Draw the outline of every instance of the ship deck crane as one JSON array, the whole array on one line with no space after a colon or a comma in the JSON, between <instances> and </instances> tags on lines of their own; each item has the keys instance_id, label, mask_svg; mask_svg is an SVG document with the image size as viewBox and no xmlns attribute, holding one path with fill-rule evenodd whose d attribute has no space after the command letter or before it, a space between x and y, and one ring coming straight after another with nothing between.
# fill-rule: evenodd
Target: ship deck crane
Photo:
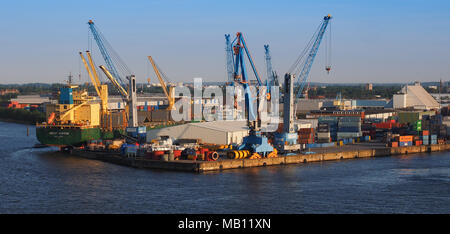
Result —
<instances>
[{"instance_id":1,"label":"ship deck crane","mask_svg":"<svg viewBox=\"0 0 450 234\"><path fill-rule=\"evenodd\" d=\"M165 78L167 81L167 78L161 70L154 61L152 57L148 55L148 59L152 65L155 73L160 83L164 93L166 96L168 100L169 104L167 108L167 110L174 110L174 107L175 99L173 95L173 87L169 87L169 89L168 91L167 86L164 80Z\"/></svg>"},{"instance_id":2,"label":"ship deck crane","mask_svg":"<svg viewBox=\"0 0 450 234\"><path fill-rule=\"evenodd\" d=\"M97 72L91 55L89 51L86 51L87 56L89 61L89 65L86 61L81 51L80 53L79 53L83 63L84 64L89 76L90 77L94 87L98 96L101 100L101 107L102 113L103 115L107 114L108 96L108 88L106 84L102 85L101 83Z\"/></svg>"},{"instance_id":3,"label":"ship deck crane","mask_svg":"<svg viewBox=\"0 0 450 234\"><path fill-rule=\"evenodd\" d=\"M108 70L105 66L101 65L100 66L101 70L103 71L108 78L119 91L122 97L126 102L127 103L126 108L126 113L129 119L128 124L129 127L137 127L137 106L136 83L134 75L127 77L129 81L129 87L128 91L124 89Z\"/></svg>"},{"instance_id":4,"label":"ship deck crane","mask_svg":"<svg viewBox=\"0 0 450 234\"><path fill-rule=\"evenodd\" d=\"M137 107L136 84L135 76L131 74L131 72L127 65L122 60L95 25L93 21L89 20L88 24L91 32L95 40L101 54L107 66L99 66L113 85L119 92L127 104L126 111L129 119L128 124L129 127L137 127ZM126 87L123 76L129 81L128 88L127 92L124 87Z\"/></svg>"},{"instance_id":5,"label":"ship deck crane","mask_svg":"<svg viewBox=\"0 0 450 234\"><path fill-rule=\"evenodd\" d=\"M253 109L253 98L249 87L250 80L247 73L245 63L245 57L247 57L257 81L258 86L262 85L260 78L249 51L242 33L238 32L235 39L232 44L234 53L234 62L233 79L234 83L243 85L245 96L245 100L247 124L250 130L249 136L244 137L243 142L237 149L245 151L249 151L252 153L251 158L270 157L276 157L276 150L268 143L268 139L261 134L261 121L259 111L259 88L256 89L256 110Z\"/></svg>"},{"instance_id":6,"label":"ship deck crane","mask_svg":"<svg viewBox=\"0 0 450 234\"><path fill-rule=\"evenodd\" d=\"M114 50L107 40L96 26L92 20L89 20L88 24L91 32L95 40L101 54L106 64L106 66L112 75L122 86L125 86L126 84L124 77L126 78L131 75L131 71L128 67Z\"/></svg>"}]
</instances>

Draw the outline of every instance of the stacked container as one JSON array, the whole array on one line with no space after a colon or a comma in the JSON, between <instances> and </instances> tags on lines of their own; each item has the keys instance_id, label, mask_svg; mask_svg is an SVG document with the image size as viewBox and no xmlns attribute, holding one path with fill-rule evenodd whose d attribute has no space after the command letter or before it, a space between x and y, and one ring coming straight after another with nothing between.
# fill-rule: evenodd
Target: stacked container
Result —
<instances>
[{"instance_id":1,"label":"stacked container","mask_svg":"<svg viewBox=\"0 0 450 234\"><path fill-rule=\"evenodd\" d=\"M361 131L361 118L359 117L341 117L338 122L338 129L337 138L338 140L346 138L354 138L362 136Z\"/></svg>"},{"instance_id":2,"label":"stacked container","mask_svg":"<svg viewBox=\"0 0 450 234\"><path fill-rule=\"evenodd\" d=\"M339 117L335 116L321 116L320 118L319 116L318 122L319 124L323 123L327 123L328 125L331 139L334 141L337 139L338 125L338 123Z\"/></svg>"},{"instance_id":3,"label":"stacked container","mask_svg":"<svg viewBox=\"0 0 450 234\"><path fill-rule=\"evenodd\" d=\"M399 146L412 146L413 144L413 140L414 136L410 135L406 135L408 136L399 136L398 138Z\"/></svg>"},{"instance_id":4,"label":"stacked container","mask_svg":"<svg viewBox=\"0 0 450 234\"><path fill-rule=\"evenodd\" d=\"M421 132L421 136L422 144L425 145L429 145L430 143L429 131L428 130L424 130Z\"/></svg>"},{"instance_id":5,"label":"stacked container","mask_svg":"<svg viewBox=\"0 0 450 234\"><path fill-rule=\"evenodd\" d=\"M314 128L300 128L298 132L298 143L301 144L310 144L314 143L315 133Z\"/></svg>"},{"instance_id":6,"label":"stacked container","mask_svg":"<svg viewBox=\"0 0 450 234\"><path fill-rule=\"evenodd\" d=\"M433 134L432 136L431 134L430 143L431 144L437 144L437 135Z\"/></svg>"},{"instance_id":7,"label":"stacked container","mask_svg":"<svg viewBox=\"0 0 450 234\"><path fill-rule=\"evenodd\" d=\"M325 122L320 122L319 124L318 122L317 134L317 138L319 143L327 143L331 142L331 138L329 124Z\"/></svg>"}]
</instances>

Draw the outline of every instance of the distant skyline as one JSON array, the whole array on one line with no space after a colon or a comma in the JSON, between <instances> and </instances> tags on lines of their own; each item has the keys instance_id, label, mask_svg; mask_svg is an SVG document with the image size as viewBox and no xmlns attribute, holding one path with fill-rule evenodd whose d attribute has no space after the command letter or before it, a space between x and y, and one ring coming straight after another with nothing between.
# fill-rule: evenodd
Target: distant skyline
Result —
<instances>
[{"instance_id":1,"label":"distant skyline","mask_svg":"<svg viewBox=\"0 0 450 234\"><path fill-rule=\"evenodd\" d=\"M448 16L450 9L450 1L399 0L365 1L342 0L304 1L193 1L170 0L162 1L48 1L9 1L2 3L0 10L0 44L2 49L0 53L0 84L40 82L44 83L63 82L71 72L75 82L90 82L77 52L92 49L97 65L105 64L89 34L87 23L91 18L135 75L139 83L147 82L148 76L154 84L157 79L147 59L150 54L172 82L192 82L194 77L202 77L206 83L226 81L225 41L224 34L243 32L260 74L265 78L264 44L270 44L273 65L280 77L288 70L311 37L325 15L330 14L334 17L331 22L332 38L332 70L328 76L325 70L324 46L320 48L309 78L310 82L335 83L405 83L417 81L450 81L450 20ZM80 72L83 80L77 79Z\"/></svg>"}]
</instances>

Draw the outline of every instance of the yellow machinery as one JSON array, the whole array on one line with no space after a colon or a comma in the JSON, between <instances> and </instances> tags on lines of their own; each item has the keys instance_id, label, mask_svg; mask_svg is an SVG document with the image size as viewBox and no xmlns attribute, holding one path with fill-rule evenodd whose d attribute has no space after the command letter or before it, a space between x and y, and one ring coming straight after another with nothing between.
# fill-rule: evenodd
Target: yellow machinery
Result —
<instances>
[{"instance_id":1,"label":"yellow machinery","mask_svg":"<svg viewBox=\"0 0 450 234\"><path fill-rule=\"evenodd\" d=\"M128 98L128 93L118 82L107 69L105 66L101 65L98 67L100 67L107 77L112 83L121 94L123 98Z\"/></svg>"},{"instance_id":2,"label":"yellow machinery","mask_svg":"<svg viewBox=\"0 0 450 234\"><path fill-rule=\"evenodd\" d=\"M169 104L167 108L169 110L174 110L174 105L175 99L173 96L173 87L169 87L169 90L167 90L167 86L164 80L161 75L161 73L156 64L151 56L148 56L148 58L153 67L154 71L158 78L162 88L168 100Z\"/></svg>"},{"instance_id":3,"label":"yellow machinery","mask_svg":"<svg viewBox=\"0 0 450 234\"><path fill-rule=\"evenodd\" d=\"M130 81L129 89L128 91L123 88L119 83L115 77L111 74L105 66L102 65L98 67L100 67L107 77L112 83L120 93L122 97L126 102L127 104L125 107L125 112L127 116L125 117L129 118L129 119L128 123L129 127L136 127L137 125L137 112L136 105L137 101L136 90L136 83L134 75L132 75L126 78Z\"/></svg>"},{"instance_id":4,"label":"yellow machinery","mask_svg":"<svg viewBox=\"0 0 450 234\"><path fill-rule=\"evenodd\" d=\"M49 104L46 105L46 112L47 120L48 118L52 124L55 119L58 125L72 125L95 126L100 126L100 105L97 103L91 103L92 99L85 90L77 90L78 86L73 85L69 85L63 89L67 90L71 90L73 97L73 103L69 103Z\"/></svg>"},{"instance_id":5,"label":"yellow machinery","mask_svg":"<svg viewBox=\"0 0 450 234\"><path fill-rule=\"evenodd\" d=\"M101 100L101 105L102 115L107 115L108 111L107 112L108 100L108 89L107 85L102 85L101 83L93 61L91 55L89 51L85 51L88 57L90 68L88 65L82 53L80 51L80 56L84 64L90 78L96 90L98 96Z\"/></svg>"}]
</instances>

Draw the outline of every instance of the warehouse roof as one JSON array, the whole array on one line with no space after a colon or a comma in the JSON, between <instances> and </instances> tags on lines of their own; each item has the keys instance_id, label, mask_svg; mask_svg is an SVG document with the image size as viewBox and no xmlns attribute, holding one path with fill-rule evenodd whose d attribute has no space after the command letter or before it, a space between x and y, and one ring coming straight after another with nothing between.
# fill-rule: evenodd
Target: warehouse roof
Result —
<instances>
[{"instance_id":1,"label":"warehouse roof","mask_svg":"<svg viewBox=\"0 0 450 234\"><path fill-rule=\"evenodd\" d=\"M248 129L246 121L235 121L229 120L231 121L215 121L207 122L193 123L189 123L189 125L215 130L227 132L244 131L248 131Z\"/></svg>"},{"instance_id":2,"label":"warehouse roof","mask_svg":"<svg viewBox=\"0 0 450 234\"><path fill-rule=\"evenodd\" d=\"M49 102L50 101L49 97L45 97L38 95L20 95L16 97L18 98L12 98L11 101L12 102L14 101L23 104L41 104L45 102Z\"/></svg>"},{"instance_id":3,"label":"warehouse roof","mask_svg":"<svg viewBox=\"0 0 450 234\"><path fill-rule=\"evenodd\" d=\"M439 108L439 103L423 88L420 84L416 83L415 85L407 85L402 88L401 92L405 94L407 94L406 101L406 106L423 107L426 109L430 109Z\"/></svg>"}]
</instances>

